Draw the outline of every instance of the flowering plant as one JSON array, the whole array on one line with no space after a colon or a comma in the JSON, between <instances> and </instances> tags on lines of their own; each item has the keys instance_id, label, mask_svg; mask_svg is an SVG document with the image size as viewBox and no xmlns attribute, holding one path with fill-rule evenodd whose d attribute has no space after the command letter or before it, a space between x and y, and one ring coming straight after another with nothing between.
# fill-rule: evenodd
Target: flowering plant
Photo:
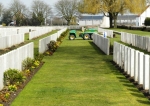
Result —
<instances>
[{"instance_id":1,"label":"flowering plant","mask_svg":"<svg viewBox=\"0 0 150 106\"><path fill-rule=\"evenodd\" d=\"M15 85L9 85L8 88L9 91L16 91L17 90L17 86Z\"/></svg>"}]
</instances>

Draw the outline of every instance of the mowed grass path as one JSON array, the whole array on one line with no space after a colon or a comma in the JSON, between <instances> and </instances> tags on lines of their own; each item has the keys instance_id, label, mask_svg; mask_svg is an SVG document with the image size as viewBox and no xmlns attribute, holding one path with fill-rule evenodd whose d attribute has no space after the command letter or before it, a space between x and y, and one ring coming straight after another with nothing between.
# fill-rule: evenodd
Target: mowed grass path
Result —
<instances>
[{"instance_id":1,"label":"mowed grass path","mask_svg":"<svg viewBox=\"0 0 150 106\"><path fill-rule=\"evenodd\" d=\"M92 42L87 40L77 39L73 41L68 40L67 36L61 45L53 55L54 56L48 56L44 57L45 64L43 66L35 75L19 95L14 101L11 106L150 106L150 101L139 92L135 86L131 83L111 64L112 56L107 56L102 53Z\"/></svg>"}]
</instances>

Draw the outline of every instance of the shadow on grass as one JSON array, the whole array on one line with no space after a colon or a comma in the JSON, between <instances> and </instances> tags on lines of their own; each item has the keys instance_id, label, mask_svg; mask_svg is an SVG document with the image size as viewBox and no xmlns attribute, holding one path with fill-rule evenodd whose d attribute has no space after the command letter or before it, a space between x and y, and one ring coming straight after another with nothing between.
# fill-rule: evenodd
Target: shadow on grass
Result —
<instances>
[{"instance_id":1,"label":"shadow on grass","mask_svg":"<svg viewBox=\"0 0 150 106\"><path fill-rule=\"evenodd\" d=\"M124 83L126 84L122 84L127 87L135 88L134 84L133 86L132 83Z\"/></svg>"},{"instance_id":2,"label":"shadow on grass","mask_svg":"<svg viewBox=\"0 0 150 106\"><path fill-rule=\"evenodd\" d=\"M133 95L137 97L144 98L146 98L144 96L139 93L130 93ZM150 101L149 102L150 104Z\"/></svg>"},{"instance_id":3,"label":"shadow on grass","mask_svg":"<svg viewBox=\"0 0 150 106\"><path fill-rule=\"evenodd\" d=\"M35 47L34 50L34 56L38 54L39 52L39 51L38 47Z\"/></svg>"},{"instance_id":4,"label":"shadow on grass","mask_svg":"<svg viewBox=\"0 0 150 106\"><path fill-rule=\"evenodd\" d=\"M127 84L130 83L127 79L121 80L123 79L119 80L120 82L127 83Z\"/></svg>"},{"instance_id":5,"label":"shadow on grass","mask_svg":"<svg viewBox=\"0 0 150 106\"><path fill-rule=\"evenodd\" d=\"M139 92L134 86L134 89L129 88L128 90L136 93L140 93Z\"/></svg>"},{"instance_id":6,"label":"shadow on grass","mask_svg":"<svg viewBox=\"0 0 150 106\"><path fill-rule=\"evenodd\" d=\"M139 103L150 105L150 102L149 101L137 100Z\"/></svg>"},{"instance_id":7,"label":"shadow on grass","mask_svg":"<svg viewBox=\"0 0 150 106\"><path fill-rule=\"evenodd\" d=\"M88 41L91 46L92 46L95 51L97 51L97 53L102 53L103 55L107 55L98 47L96 47L98 46L94 44L93 41Z\"/></svg>"},{"instance_id":8,"label":"shadow on grass","mask_svg":"<svg viewBox=\"0 0 150 106\"><path fill-rule=\"evenodd\" d=\"M124 78L126 77L121 76L123 77L120 76L117 76L117 78L122 80L122 79L126 81L128 81Z\"/></svg>"},{"instance_id":9,"label":"shadow on grass","mask_svg":"<svg viewBox=\"0 0 150 106\"><path fill-rule=\"evenodd\" d=\"M132 95L139 98L144 98L149 98L149 97L145 95L144 97L144 94L140 94L142 93L137 87L134 83L136 83L134 81L130 81L130 76L129 78L124 76L126 76L126 74L124 74L124 70L122 73L119 68L120 67L115 67L118 71L120 74L123 74L121 75L125 77L120 77L120 76L116 78L118 78L120 82L122 82L125 87L127 87L127 90L131 91L131 95ZM144 101L140 100L142 101L136 100L142 104L150 104L150 101L146 101L147 100L145 99L145 101ZM115 72L114 74L116 74Z\"/></svg>"}]
</instances>

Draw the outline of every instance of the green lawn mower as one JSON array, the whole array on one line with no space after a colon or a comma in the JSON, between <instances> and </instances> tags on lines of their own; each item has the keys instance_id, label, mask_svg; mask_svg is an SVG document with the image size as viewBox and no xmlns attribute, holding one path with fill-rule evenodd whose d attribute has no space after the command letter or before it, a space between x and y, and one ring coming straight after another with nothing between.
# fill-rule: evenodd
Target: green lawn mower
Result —
<instances>
[{"instance_id":1,"label":"green lawn mower","mask_svg":"<svg viewBox=\"0 0 150 106\"><path fill-rule=\"evenodd\" d=\"M93 40L93 33L98 33L98 31L97 30L93 28L88 28L90 29L87 29L81 33L80 32L79 37L83 38L85 40ZM75 40L73 39L77 38L76 30L70 30L69 37L70 40Z\"/></svg>"}]
</instances>

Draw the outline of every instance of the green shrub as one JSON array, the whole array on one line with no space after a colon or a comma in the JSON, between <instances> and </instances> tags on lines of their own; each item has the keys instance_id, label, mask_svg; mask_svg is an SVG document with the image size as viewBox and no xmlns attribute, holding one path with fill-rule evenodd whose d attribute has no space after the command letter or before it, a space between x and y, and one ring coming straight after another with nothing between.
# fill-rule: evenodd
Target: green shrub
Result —
<instances>
[{"instance_id":1,"label":"green shrub","mask_svg":"<svg viewBox=\"0 0 150 106\"><path fill-rule=\"evenodd\" d=\"M33 69L36 68L40 65L40 61L36 60L34 60L34 62L32 66Z\"/></svg>"},{"instance_id":2,"label":"green shrub","mask_svg":"<svg viewBox=\"0 0 150 106\"><path fill-rule=\"evenodd\" d=\"M62 42L62 38L61 35L58 39L57 37L57 41L58 41Z\"/></svg>"},{"instance_id":3,"label":"green shrub","mask_svg":"<svg viewBox=\"0 0 150 106\"><path fill-rule=\"evenodd\" d=\"M8 90L12 92L17 90L17 86L15 85L9 85L8 88Z\"/></svg>"},{"instance_id":4,"label":"green shrub","mask_svg":"<svg viewBox=\"0 0 150 106\"><path fill-rule=\"evenodd\" d=\"M8 69L8 70L4 72L4 84L7 85L20 83L24 82L26 78L25 77L23 74L23 73L20 72L16 69Z\"/></svg>"},{"instance_id":5,"label":"green shrub","mask_svg":"<svg viewBox=\"0 0 150 106\"><path fill-rule=\"evenodd\" d=\"M10 96L10 93L9 92L5 93L5 96L4 96L7 100Z\"/></svg>"},{"instance_id":6,"label":"green shrub","mask_svg":"<svg viewBox=\"0 0 150 106\"><path fill-rule=\"evenodd\" d=\"M64 30L63 34L62 32L59 38L57 38L57 42L58 41L62 42L62 39L67 35L68 31L67 29L65 32Z\"/></svg>"},{"instance_id":7,"label":"green shrub","mask_svg":"<svg viewBox=\"0 0 150 106\"><path fill-rule=\"evenodd\" d=\"M150 17L146 17L145 21L144 22L145 27L146 26L150 26Z\"/></svg>"},{"instance_id":8,"label":"green shrub","mask_svg":"<svg viewBox=\"0 0 150 106\"><path fill-rule=\"evenodd\" d=\"M34 60L33 59L28 57L27 59L26 57L26 59L22 61L22 66L23 70L30 69L32 65Z\"/></svg>"},{"instance_id":9,"label":"green shrub","mask_svg":"<svg viewBox=\"0 0 150 106\"><path fill-rule=\"evenodd\" d=\"M61 36L64 37L65 37L66 33L66 31L62 33Z\"/></svg>"},{"instance_id":10,"label":"green shrub","mask_svg":"<svg viewBox=\"0 0 150 106\"><path fill-rule=\"evenodd\" d=\"M44 57L44 55L42 54L38 54L35 56L35 60L40 61L38 62L42 62L42 61Z\"/></svg>"},{"instance_id":11,"label":"green shrub","mask_svg":"<svg viewBox=\"0 0 150 106\"><path fill-rule=\"evenodd\" d=\"M53 41L49 41L51 42L47 44L48 47L50 51L55 52L58 46L54 40L51 40Z\"/></svg>"}]
</instances>

